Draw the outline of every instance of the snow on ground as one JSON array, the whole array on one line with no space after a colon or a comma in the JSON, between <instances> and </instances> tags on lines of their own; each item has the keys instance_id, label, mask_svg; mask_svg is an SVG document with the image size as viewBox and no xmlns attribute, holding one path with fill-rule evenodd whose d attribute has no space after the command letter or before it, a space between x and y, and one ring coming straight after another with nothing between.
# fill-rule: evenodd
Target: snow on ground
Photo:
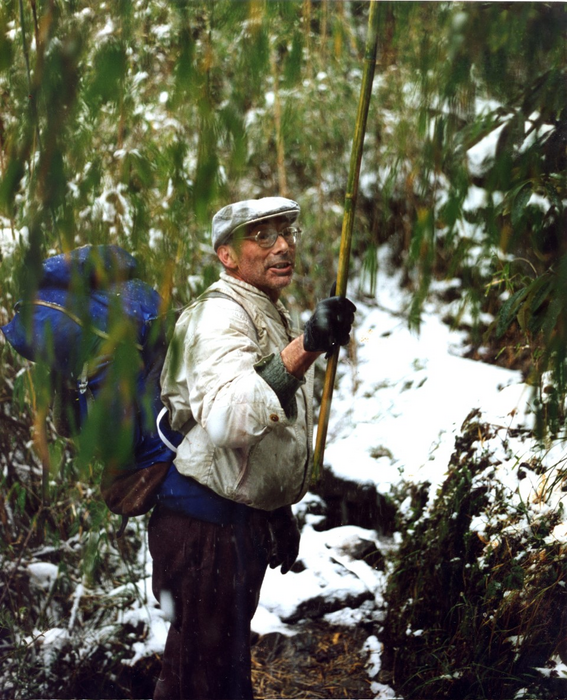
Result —
<instances>
[{"instance_id":1,"label":"snow on ground","mask_svg":"<svg viewBox=\"0 0 567 700\"><path fill-rule=\"evenodd\" d=\"M329 442L325 454L326 460L337 475L377 484L382 491L400 480L429 481L436 486L442 478L453 448L455 435L471 410L477 408L490 412L490 420L507 428L524 418L530 391L522 382L520 373L463 358L464 336L449 329L440 319L438 311L431 304L425 314L419 335L409 330L403 314L404 296L385 278L377 293L380 309L359 305L364 315L357 330L358 356L357 367L345 373L333 400L333 413L329 427ZM383 305L403 315L396 315L382 310Z\"/></svg>"}]
</instances>

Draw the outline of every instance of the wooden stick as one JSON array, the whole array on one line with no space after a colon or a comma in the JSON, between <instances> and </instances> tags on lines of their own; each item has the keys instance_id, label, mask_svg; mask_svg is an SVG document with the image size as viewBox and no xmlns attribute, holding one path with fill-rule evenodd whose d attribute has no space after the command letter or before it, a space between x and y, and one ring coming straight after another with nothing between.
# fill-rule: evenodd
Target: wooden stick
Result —
<instances>
[{"instance_id":1,"label":"wooden stick","mask_svg":"<svg viewBox=\"0 0 567 700\"><path fill-rule=\"evenodd\" d=\"M376 62L378 37L378 0L372 0L369 15L367 40L365 50L363 75L351 155L340 246L336 290L337 295L346 297L349 262L356 201L358 193L358 186L364 139ZM328 361L322 398L314 456L314 465L313 477L316 481L320 476L323 466L324 452L337 365L340 347L336 347Z\"/></svg>"}]
</instances>

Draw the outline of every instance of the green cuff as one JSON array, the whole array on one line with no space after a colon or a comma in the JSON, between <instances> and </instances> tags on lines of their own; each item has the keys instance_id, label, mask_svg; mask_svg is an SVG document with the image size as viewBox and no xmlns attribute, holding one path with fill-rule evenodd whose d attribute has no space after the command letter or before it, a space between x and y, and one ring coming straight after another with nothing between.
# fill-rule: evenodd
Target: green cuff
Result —
<instances>
[{"instance_id":1,"label":"green cuff","mask_svg":"<svg viewBox=\"0 0 567 700\"><path fill-rule=\"evenodd\" d=\"M295 377L288 372L282 360L280 354L272 354L264 358L254 365L255 370L259 375L275 392L286 415L289 420L294 421L297 417L297 405L295 395L300 386L304 384L306 380L301 380Z\"/></svg>"}]
</instances>

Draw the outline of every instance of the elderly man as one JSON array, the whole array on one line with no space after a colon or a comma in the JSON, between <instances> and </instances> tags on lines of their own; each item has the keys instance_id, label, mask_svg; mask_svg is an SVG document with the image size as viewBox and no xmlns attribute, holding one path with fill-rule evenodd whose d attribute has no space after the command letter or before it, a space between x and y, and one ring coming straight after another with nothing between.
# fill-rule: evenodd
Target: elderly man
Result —
<instances>
[{"instance_id":1,"label":"elderly man","mask_svg":"<svg viewBox=\"0 0 567 700\"><path fill-rule=\"evenodd\" d=\"M168 410L171 427L184 436L177 452L174 471L166 480L149 524L149 545L154 564L153 591L173 617L154 699L252 698L250 651L250 626L267 566L279 566L285 574L296 560L300 535L290 507L305 495L310 479L312 428L312 365L320 354L347 343L356 307L349 301L335 296L320 302L299 337L292 332L290 316L278 297L292 279L300 230L297 225L300 208L296 202L279 196L238 202L223 208L212 219L212 244L224 269L219 280L180 315L162 373L162 399Z\"/></svg>"}]
</instances>

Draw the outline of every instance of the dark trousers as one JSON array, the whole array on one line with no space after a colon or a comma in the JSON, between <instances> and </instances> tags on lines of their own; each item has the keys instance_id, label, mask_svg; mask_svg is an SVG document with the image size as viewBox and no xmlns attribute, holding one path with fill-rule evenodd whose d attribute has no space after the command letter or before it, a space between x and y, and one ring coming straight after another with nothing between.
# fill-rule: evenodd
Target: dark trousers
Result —
<instances>
[{"instance_id":1,"label":"dark trousers","mask_svg":"<svg viewBox=\"0 0 567 700\"><path fill-rule=\"evenodd\" d=\"M211 524L158 506L152 514L148 529L149 547L153 562L153 592L164 607L168 601L173 605L173 616L164 651L161 674L154 691L154 700L239 700L253 698L251 679L250 622L257 607L261 586L268 563L270 540L266 516L255 511L239 522L225 525Z\"/></svg>"}]
</instances>

